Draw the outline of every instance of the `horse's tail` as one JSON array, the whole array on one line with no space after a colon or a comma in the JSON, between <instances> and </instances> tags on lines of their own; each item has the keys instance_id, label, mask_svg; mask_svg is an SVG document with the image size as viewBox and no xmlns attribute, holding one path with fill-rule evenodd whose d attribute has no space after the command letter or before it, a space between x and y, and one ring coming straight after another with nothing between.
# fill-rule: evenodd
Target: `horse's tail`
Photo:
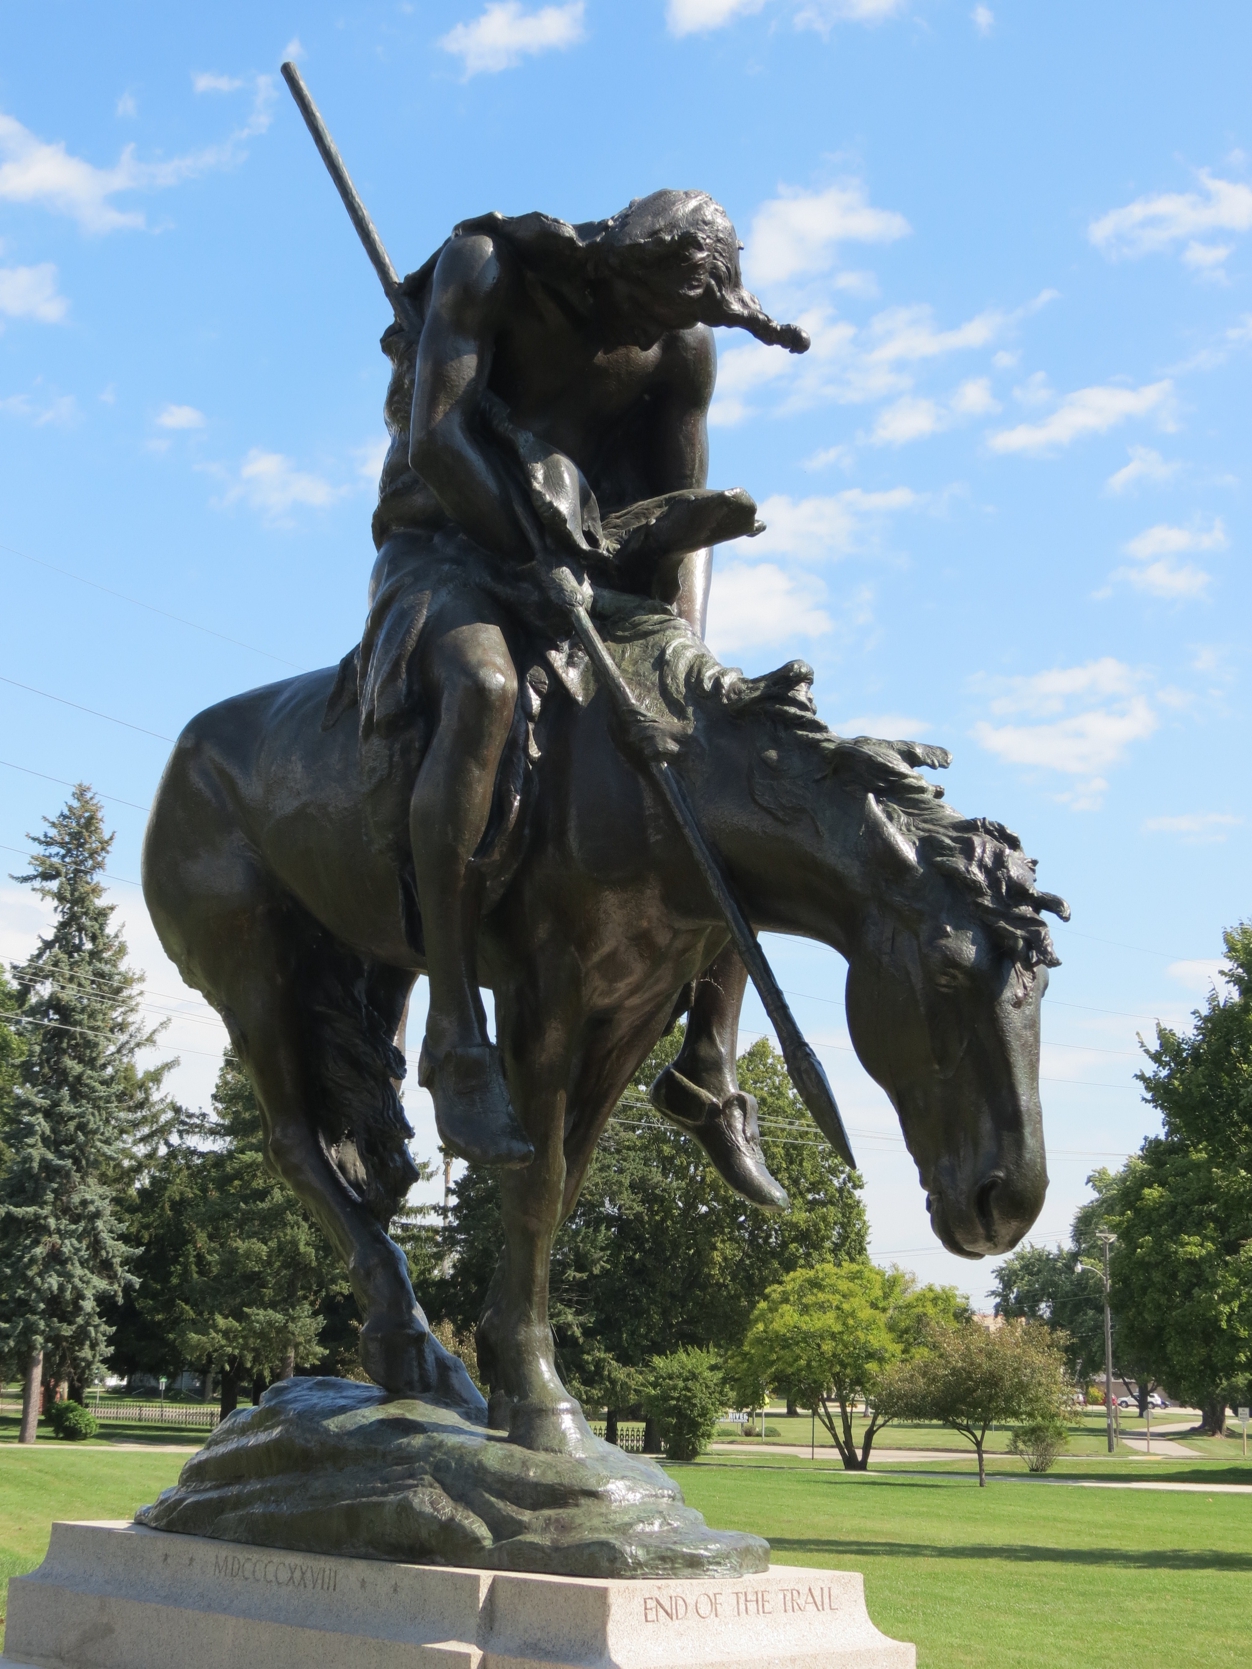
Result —
<instances>
[{"instance_id":1,"label":"horse's tail","mask_svg":"<svg viewBox=\"0 0 1252 1669\"><path fill-rule=\"evenodd\" d=\"M337 948L316 958L320 965L308 1009L309 1064L313 1077L320 1133L337 1169L385 1230L421 1175L406 1145L414 1135L400 1100L399 1085L406 1073L405 1059L394 1041L408 989L408 979L382 977L356 957Z\"/></svg>"}]
</instances>

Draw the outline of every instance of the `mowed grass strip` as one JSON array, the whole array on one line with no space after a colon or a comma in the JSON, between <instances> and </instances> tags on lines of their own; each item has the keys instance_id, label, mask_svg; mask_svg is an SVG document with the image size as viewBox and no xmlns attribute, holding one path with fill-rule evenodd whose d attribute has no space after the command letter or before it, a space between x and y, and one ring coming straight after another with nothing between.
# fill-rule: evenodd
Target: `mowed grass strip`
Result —
<instances>
[{"instance_id":1,"label":"mowed grass strip","mask_svg":"<svg viewBox=\"0 0 1252 1669\"><path fill-rule=\"evenodd\" d=\"M1252 1497L1053 1488L1026 1482L993 1481L984 1491L964 1477L873 1475L701 1465L670 1467L690 1503L718 1527L753 1531L770 1539L774 1562L862 1571L871 1618L887 1635L917 1643L919 1669L1070 1669L1098 1658L1146 1669L1204 1669L1247 1664L1252 1653Z\"/></svg>"},{"instance_id":2,"label":"mowed grass strip","mask_svg":"<svg viewBox=\"0 0 1252 1669\"><path fill-rule=\"evenodd\" d=\"M45 1556L53 1520L130 1519L138 1507L154 1500L161 1490L173 1484L187 1456L157 1449L151 1453L39 1441L34 1447L5 1446L0 1451L0 1614L8 1609L5 1594L8 1578L35 1568ZM0 1622L0 1649L4 1628Z\"/></svg>"}]
</instances>

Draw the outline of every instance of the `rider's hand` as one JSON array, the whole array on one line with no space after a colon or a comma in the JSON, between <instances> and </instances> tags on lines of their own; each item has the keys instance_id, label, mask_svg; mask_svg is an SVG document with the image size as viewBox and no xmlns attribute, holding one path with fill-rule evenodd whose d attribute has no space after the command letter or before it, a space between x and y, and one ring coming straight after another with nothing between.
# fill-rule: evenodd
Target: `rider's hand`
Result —
<instances>
[{"instance_id":1,"label":"rider's hand","mask_svg":"<svg viewBox=\"0 0 1252 1669\"><path fill-rule=\"evenodd\" d=\"M617 709L613 714L616 739L625 752L645 764L668 761L677 757L682 749L684 737L679 727L671 722L656 718L640 708Z\"/></svg>"},{"instance_id":2,"label":"rider's hand","mask_svg":"<svg viewBox=\"0 0 1252 1669\"><path fill-rule=\"evenodd\" d=\"M547 595L559 605L568 610L578 607L590 610L593 598L592 587L583 573L572 565L564 562L557 562L550 565L541 561L539 565L543 587Z\"/></svg>"}]
</instances>

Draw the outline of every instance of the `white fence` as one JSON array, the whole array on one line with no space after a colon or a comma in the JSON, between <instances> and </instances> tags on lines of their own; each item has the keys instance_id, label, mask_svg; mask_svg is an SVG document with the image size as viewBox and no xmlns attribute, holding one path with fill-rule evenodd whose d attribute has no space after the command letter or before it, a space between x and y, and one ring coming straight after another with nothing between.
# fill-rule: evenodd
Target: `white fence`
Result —
<instances>
[{"instance_id":1,"label":"white fence","mask_svg":"<svg viewBox=\"0 0 1252 1669\"><path fill-rule=\"evenodd\" d=\"M89 1394L86 1407L103 1423L112 1421L149 1424L208 1430L215 1429L220 1419L219 1409L215 1404L135 1401L124 1401L114 1398L101 1398L98 1402ZM21 1417L21 1398L0 1394L0 1416Z\"/></svg>"}]
</instances>

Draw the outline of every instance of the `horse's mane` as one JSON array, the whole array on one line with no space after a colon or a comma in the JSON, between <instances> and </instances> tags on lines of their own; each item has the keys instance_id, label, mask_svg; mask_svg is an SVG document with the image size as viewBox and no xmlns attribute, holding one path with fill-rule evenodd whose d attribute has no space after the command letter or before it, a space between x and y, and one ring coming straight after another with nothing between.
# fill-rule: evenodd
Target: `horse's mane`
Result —
<instances>
[{"instance_id":1,"label":"horse's mane","mask_svg":"<svg viewBox=\"0 0 1252 1669\"><path fill-rule=\"evenodd\" d=\"M633 639L631 661L644 648L660 695L671 716L692 724L696 706L713 704L735 717L763 719L785 744L791 738L800 746L783 751L769 746L756 752L750 766L750 789L758 804L784 821L811 813L808 801L811 784L830 780L874 803L904 853L912 852L922 875L930 868L955 883L973 910L1022 966L1059 963L1042 911L1068 919L1068 906L1058 896L1038 890L1035 881L1036 862L1025 855L1018 837L997 820L963 817L944 802L942 787L923 778L915 767L945 768L951 761L947 750L916 742L835 735L818 717L811 693L812 668L798 660L755 679L722 665L684 621L642 610L630 624L614 622L616 640ZM897 872L881 878L904 902L920 876L901 875Z\"/></svg>"}]
</instances>

